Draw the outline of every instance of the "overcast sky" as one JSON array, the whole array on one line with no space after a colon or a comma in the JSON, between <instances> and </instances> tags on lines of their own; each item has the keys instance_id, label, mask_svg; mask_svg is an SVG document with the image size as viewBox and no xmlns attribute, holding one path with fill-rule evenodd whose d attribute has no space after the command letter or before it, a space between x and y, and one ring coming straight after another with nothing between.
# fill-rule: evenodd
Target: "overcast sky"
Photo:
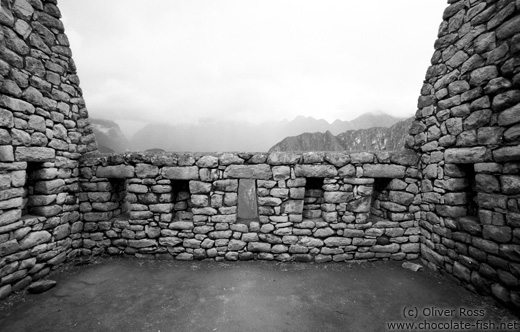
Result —
<instances>
[{"instance_id":1,"label":"overcast sky","mask_svg":"<svg viewBox=\"0 0 520 332\"><path fill-rule=\"evenodd\" d=\"M433 46L446 4L445 0L373 0L369 1L243 0L154 0L150 1L120 0L60 0L59 4L79 74L88 109L91 117L148 122L166 122L187 123L216 118L258 122L280 119L293 119L296 115L312 116L316 118L350 120L365 112L383 111L396 116L412 116L415 112L420 89L433 52Z\"/></svg>"}]
</instances>

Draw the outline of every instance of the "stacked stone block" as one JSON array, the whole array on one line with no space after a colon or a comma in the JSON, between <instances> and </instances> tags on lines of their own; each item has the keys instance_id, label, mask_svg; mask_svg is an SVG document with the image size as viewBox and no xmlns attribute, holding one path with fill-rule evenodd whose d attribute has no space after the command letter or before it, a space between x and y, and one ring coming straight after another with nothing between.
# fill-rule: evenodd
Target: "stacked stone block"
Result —
<instances>
[{"instance_id":1,"label":"stacked stone block","mask_svg":"<svg viewBox=\"0 0 520 332\"><path fill-rule=\"evenodd\" d=\"M9 0L1 2L0 11L0 298L22 289L34 281L43 278L53 269L77 254L81 244L72 245L81 238L82 231L78 204L79 180L78 159L82 153L97 149L88 123L86 110L68 43L55 1L25 0Z\"/></svg>"},{"instance_id":2,"label":"stacked stone block","mask_svg":"<svg viewBox=\"0 0 520 332\"><path fill-rule=\"evenodd\" d=\"M473 290L492 295L507 305L520 308L520 225L519 221L520 165L520 1L462 1L451 0L444 13L433 55L419 99L416 119L411 128L408 144L421 154L420 168L423 175L421 186L422 198L420 223L422 232L421 255L431 267L447 271Z\"/></svg>"},{"instance_id":3,"label":"stacked stone block","mask_svg":"<svg viewBox=\"0 0 520 332\"><path fill-rule=\"evenodd\" d=\"M25 287L77 255L109 254L164 259L266 260L314 262L421 258L431 267L449 272L471 289L492 295L507 305L520 308L520 68L520 2L508 0L449 0L418 104L418 110L406 144L418 154L406 153L238 153L208 154L141 153L107 156L86 154L96 149L76 71L55 0L4 0L0 10L0 299ZM238 194L241 182L254 183L256 218L244 221L240 215Z\"/></svg>"},{"instance_id":4,"label":"stacked stone block","mask_svg":"<svg viewBox=\"0 0 520 332\"><path fill-rule=\"evenodd\" d=\"M413 259L418 257L419 246L418 205L418 186L420 179L416 165L418 158L415 154L405 151L396 153L360 153L351 155L339 153L287 153L255 154L251 153L203 155L165 153L161 154L132 153L121 156L86 156L81 163L83 178L80 203L83 221L83 250L87 253L109 253L151 258L187 260L199 259L232 260L262 259L266 260L318 262L375 259ZM243 222L238 214L238 194L240 182L245 179L255 182L258 218ZM119 210L123 203L113 191L99 192L101 183L111 183L115 177L125 180L128 214L91 212L92 208L103 211ZM308 179L321 179L320 188L312 190L313 210L305 210L306 198L306 183ZM388 184L379 195L373 195L374 179L386 179ZM371 208L375 203L380 214L372 216ZM111 197L111 201L100 202L99 197Z\"/></svg>"}]
</instances>

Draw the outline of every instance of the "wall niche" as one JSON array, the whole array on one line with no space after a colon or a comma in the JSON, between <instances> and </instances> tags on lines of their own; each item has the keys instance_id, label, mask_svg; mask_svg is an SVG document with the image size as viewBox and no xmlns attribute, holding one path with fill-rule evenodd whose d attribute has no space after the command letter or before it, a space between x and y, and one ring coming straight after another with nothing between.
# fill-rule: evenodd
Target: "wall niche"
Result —
<instances>
[{"instance_id":1,"label":"wall niche","mask_svg":"<svg viewBox=\"0 0 520 332\"><path fill-rule=\"evenodd\" d=\"M126 179L113 178L109 178L108 181L109 191L111 196L109 201L113 203L112 210L112 217L123 216L127 216L130 210L130 204L127 199L127 183Z\"/></svg>"},{"instance_id":2,"label":"wall niche","mask_svg":"<svg viewBox=\"0 0 520 332\"><path fill-rule=\"evenodd\" d=\"M389 200L389 192L388 188L392 180L391 178L374 178L373 188L371 196L371 201L369 221L376 222L379 220L388 220L388 210L383 207L381 203Z\"/></svg>"},{"instance_id":3,"label":"wall niche","mask_svg":"<svg viewBox=\"0 0 520 332\"><path fill-rule=\"evenodd\" d=\"M173 209L172 212L173 216L173 220L177 221L182 220L192 220L193 218L192 209L193 205L191 201L191 195L189 187L189 180L173 180L171 181Z\"/></svg>"},{"instance_id":4,"label":"wall niche","mask_svg":"<svg viewBox=\"0 0 520 332\"><path fill-rule=\"evenodd\" d=\"M51 203L51 197L47 197L47 198L42 195L35 195L35 184L38 177L37 173L42 167L42 163L31 162L27 162L26 177L23 195L22 211L22 215L30 215L35 213L34 208L40 206L44 206Z\"/></svg>"},{"instance_id":5,"label":"wall niche","mask_svg":"<svg viewBox=\"0 0 520 332\"><path fill-rule=\"evenodd\" d=\"M324 178L312 177L306 178L305 191L303 211L303 219L317 219L322 217L322 205L324 202L324 198L323 196L324 192L323 188L324 182Z\"/></svg>"}]
</instances>

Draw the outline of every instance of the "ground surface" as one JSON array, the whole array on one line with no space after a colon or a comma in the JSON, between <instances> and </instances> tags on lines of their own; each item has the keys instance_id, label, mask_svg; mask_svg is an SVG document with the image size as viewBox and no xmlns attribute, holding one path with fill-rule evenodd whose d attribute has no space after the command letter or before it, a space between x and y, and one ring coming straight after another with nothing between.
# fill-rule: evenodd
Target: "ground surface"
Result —
<instances>
[{"instance_id":1,"label":"ground surface","mask_svg":"<svg viewBox=\"0 0 520 332\"><path fill-rule=\"evenodd\" d=\"M472 331L486 330L476 326L478 318L488 322L518 322L520 328L520 319L488 299L471 293L450 279L428 270L414 272L402 268L399 262L315 264L260 262L235 262L231 263L201 262L152 261L124 259L99 259L92 264L80 267L70 266L50 278L59 281L56 287L40 295L14 295L0 303L0 332L77 331L227 331L386 331L388 322L433 323L437 322L446 323L461 321L460 310L483 309L485 317L464 318L466 322L473 325ZM403 318L403 313L417 314L417 318ZM436 309L437 317L431 317L432 309ZM441 308L451 310L440 313ZM393 329L400 332L409 329Z\"/></svg>"}]
</instances>

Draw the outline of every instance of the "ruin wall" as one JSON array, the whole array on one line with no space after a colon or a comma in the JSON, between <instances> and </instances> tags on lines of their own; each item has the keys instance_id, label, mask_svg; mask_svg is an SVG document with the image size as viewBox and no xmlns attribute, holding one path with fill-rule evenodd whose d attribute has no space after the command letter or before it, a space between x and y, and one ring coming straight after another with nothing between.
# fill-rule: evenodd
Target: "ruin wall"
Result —
<instances>
[{"instance_id":1,"label":"ruin wall","mask_svg":"<svg viewBox=\"0 0 520 332\"><path fill-rule=\"evenodd\" d=\"M420 177L416 165L418 157L414 152L407 151L392 153L271 153L229 153L215 154L131 153L122 155L85 157L80 166L82 176L79 200L81 217L76 228L84 230L81 239L74 240L73 247L81 247L84 255L105 253L143 258L190 260L211 258L217 260L248 260L252 259L315 262L363 260L372 259L416 259L419 252L419 231L418 222Z\"/></svg>"},{"instance_id":2,"label":"ruin wall","mask_svg":"<svg viewBox=\"0 0 520 332\"><path fill-rule=\"evenodd\" d=\"M0 7L0 298L23 289L33 281L43 278L51 271L79 252L72 248L71 225L80 218L77 193L79 192L79 157L86 152L96 150L96 146L89 122L69 44L55 1L25 0L2 1Z\"/></svg>"},{"instance_id":3,"label":"ruin wall","mask_svg":"<svg viewBox=\"0 0 520 332\"><path fill-rule=\"evenodd\" d=\"M20 290L78 255L111 254L145 258L239 260L251 259L313 261L348 261L372 259L421 259L432 268L448 273L472 290L491 295L506 305L520 308L520 101L520 0L449 0L418 103L418 110L406 145L416 152L271 154L238 153L202 154L136 153L106 156L89 154L96 146L56 0L0 0L0 298Z\"/></svg>"},{"instance_id":4,"label":"ruin wall","mask_svg":"<svg viewBox=\"0 0 520 332\"><path fill-rule=\"evenodd\" d=\"M410 130L408 145L421 154L420 170L423 177L421 184L422 199L420 225L422 230L421 243L421 257L431 267L448 273L471 289L484 294L490 294L505 304L520 307L520 91L520 1L482 1L450 0L444 13L433 55L419 99L415 121Z\"/></svg>"}]
</instances>

